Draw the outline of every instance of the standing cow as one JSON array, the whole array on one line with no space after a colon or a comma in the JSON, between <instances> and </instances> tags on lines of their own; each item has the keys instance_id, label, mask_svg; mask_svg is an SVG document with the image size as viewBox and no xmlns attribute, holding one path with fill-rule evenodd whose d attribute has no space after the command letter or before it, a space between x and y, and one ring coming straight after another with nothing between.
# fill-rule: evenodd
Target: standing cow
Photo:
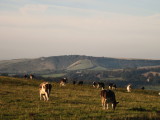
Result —
<instances>
[{"instance_id":1,"label":"standing cow","mask_svg":"<svg viewBox=\"0 0 160 120\"><path fill-rule=\"evenodd\" d=\"M35 77L34 76L33 74L29 74L31 75L29 76L31 80Z\"/></svg>"},{"instance_id":2,"label":"standing cow","mask_svg":"<svg viewBox=\"0 0 160 120\"><path fill-rule=\"evenodd\" d=\"M98 84L94 81L92 84L93 87L96 88Z\"/></svg>"},{"instance_id":3,"label":"standing cow","mask_svg":"<svg viewBox=\"0 0 160 120\"><path fill-rule=\"evenodd\" d=\"M102 90L100 96L101 96L101 100L103 109L106 109L106 106L108 110L108 106L110 102L112 104L112 108L114 111L116 107L119 102L116 101L115 93L113 91L109 90Z\"/></svg>"},{"instance_id":4,"label":"standing cow","mask_svg":"<svg viewBox=\"0 0 160 120\"><path fill-rule=\"evenodd\" d=\"M77 84L76 83L76 81L73 81L73 85Z\"/></svg>"},{"instance_id":5,"label":"standing cow","mask_svg":"<svg viewBox=\"0 0 160 120\"><path fill-rule=\"evenodd\" d=\"M23 79L27 79L28 77L28 75L26 73L23 77L25 78Z\"/></svg>"},{"instance_id":6,"label":"standing cow","mask_svg":"<svg viewBox=\"0 0 160 120\"><path fill-rule=\"evenodd\" d=\"M67 82L68 79L66 78L64 78L60 80L60 87L63 86L65 86Z\"/></svg>"},{"instance_id":7,"label":"standing cow","mask_svg":"<svg viewBox=\"0 0 160 120\"><path fill-rule=\"evenodd\" d=\"M127 92L131 92L131 84L130 84L128 85L127 86Z\"/></svg>"},{"instance_id":8,"label":"standing cow","mask_svg":"<svg viewBox=\"0 0 160 120\"><path fill-rule=\"evenodd\" d=\"M116 90L117 87L116 84L112 83L109 83L109 89Z\"/></svg>"},{"instance_id":9,"label":"standing cow","mask_svg":"<svg viewBox=\"0 0 160 120\"><path fill-rule=\"evenodd\" d=\"M83 85L83 81L79 81L78 84L79 85Z\"/></svg>"},{"instance_id":10,"label":"standing cow","mask_svg":"<svg viewBox=\"0 0 160 120\"><path fill-rule=\"evenodd\" d=\"M52 85L51 84L47 82L44 82L40 84L39 88L40 96L40 100L41 100L43 96L44 101L48 101L49 100L50 92L51 94Z\"/></svg>"},{"instance_id":11,"label":"standing cow","mask_svg":"<svg viewBox=\"0 0 160 120\"><path fill-rule=\"evenodd\" d=\"M97 87L97 88L101 88L104 89L105 88L105 84L102 82L98 82Z\"/></svg>"}]
</instances>

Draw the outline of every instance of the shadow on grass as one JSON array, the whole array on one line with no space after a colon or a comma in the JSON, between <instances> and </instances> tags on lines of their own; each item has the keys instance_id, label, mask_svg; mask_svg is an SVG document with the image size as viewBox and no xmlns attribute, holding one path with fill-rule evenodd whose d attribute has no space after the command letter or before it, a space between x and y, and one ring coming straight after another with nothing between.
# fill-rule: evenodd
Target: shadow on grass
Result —
<instances>
[{"instance_id":1,"label":"shadow on grass","mask_svg":"<svg viewBox=\"0 0 160 120\"><path fill-rule=\"evenodd\" d=\"M133 111L139 111L146 112L144 111L149 112L149 110L147 110L141 107L137 108L139 107L135 107L128 110Z\"/></svg>"}]
</instances>

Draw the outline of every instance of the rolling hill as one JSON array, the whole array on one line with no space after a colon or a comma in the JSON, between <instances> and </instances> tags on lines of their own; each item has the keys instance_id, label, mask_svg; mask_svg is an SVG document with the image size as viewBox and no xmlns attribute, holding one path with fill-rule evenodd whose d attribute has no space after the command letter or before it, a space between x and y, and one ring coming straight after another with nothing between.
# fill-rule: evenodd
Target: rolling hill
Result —
<instances>
[{"instance_id":1,"label":"rolling hill","mask_svg":"<svg viewBox=\"0 0 160 120\"><path fill-rule=\"evenodd\" d=\"M4 60L0 61L0 73L20 73L33 72L35 73L48 71L67 70L100 70L117 69L130 68L151 66L154 67L160 66L160 60L156 60L130 59L119 59L115 58L99 57L86 56L78 55L66 55L62 56L58 56L44 57L33 59L20 59L8 60Z\"/></svg>"}]
</instances>

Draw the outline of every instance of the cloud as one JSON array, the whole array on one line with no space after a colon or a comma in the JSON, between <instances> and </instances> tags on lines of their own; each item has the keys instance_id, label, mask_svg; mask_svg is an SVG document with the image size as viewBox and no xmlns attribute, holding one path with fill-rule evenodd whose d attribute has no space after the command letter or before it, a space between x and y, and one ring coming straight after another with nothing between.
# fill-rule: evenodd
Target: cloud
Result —
<instances>
[{"instance_id":1,"label":"cloud","mask_svg":"<svg viewBox=\"0 0 160 120\"><path fill-rule=\"evenodd\" d=\"M48 5L38 4L28 4L23 7L19 9L22 14L35 13L41 13L45 12L48 8Z\"/></svg>"},{"instance_id":2,"label":"cloud","mask_svg":"<svg viewBox=\"0 0 160 120\"><path fill-rule=\"evenodd\" d=\"M144 33L148 31L149 32L159 30L160 28L159 26L160 14L158 14L151 16L133 16L122 14L113 13L95 10L91 10L79 8L75 8L62 6L48 5L42 5L39 4L35 5L25 5L25 7L19 9L21 13L12 13L14 12L6 13L2 13L0 17L0 25L2 26L28 28L34 29L35 28L61 29L61 31L65 31L66 29L70 29L74 30L90 32L97 32L101 34L109 33L113 34L116 33L120 34L121 33L125 33L123 34L130 33L128 34L135 32L135 33L142 32ZM40 12L42 14L32 14L36 12ZM63 12L68 12L65 14L59 13L60 11ZM87 16L83 16L83 14L88 14ZM78 13L81 15L76 15L74 14ZM52 14L48 14L48 12L50 13ZM20 14L23 13L22 15Z\"/></svg>"}]
</instances>

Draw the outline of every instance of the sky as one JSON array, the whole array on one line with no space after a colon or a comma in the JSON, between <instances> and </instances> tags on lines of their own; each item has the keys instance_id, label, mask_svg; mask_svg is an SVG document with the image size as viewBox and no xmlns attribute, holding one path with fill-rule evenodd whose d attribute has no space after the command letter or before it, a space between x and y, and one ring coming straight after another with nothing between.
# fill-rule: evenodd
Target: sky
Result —
<instances>
[{"instance_id":1,"label":"sky","mask_svg":"<svg viewBox=\"0 0 160 120\"><path fill-rule=\"evenodd\" d=\"M124 58L154 59L160 60L160 0L0 0L0 60L4 60L24 58L33 58L53 56L66 55L83 55L101 57Z\"/></svg>"}]
</instances>

